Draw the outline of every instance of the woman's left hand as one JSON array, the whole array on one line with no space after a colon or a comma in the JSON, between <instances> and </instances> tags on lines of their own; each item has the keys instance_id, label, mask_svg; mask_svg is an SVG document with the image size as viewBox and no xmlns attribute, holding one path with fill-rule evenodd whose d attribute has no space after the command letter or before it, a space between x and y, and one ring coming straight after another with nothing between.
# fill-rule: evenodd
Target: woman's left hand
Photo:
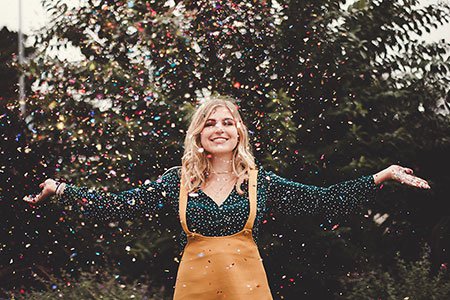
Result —
<instances>
[{"instance_id":1,"label":"woman's left hand","mask_svg":"<svg viewBox=\"0 0 450 300\"><path fill-rule=\"evenodd\" d=\"M406 184L411 186L425 189L429 189L431 188L426 180L413 175L413 171L412 169L396 165L391 165L391 166L380 172L374 175L375 181L376 183L380 183L387 180L394 180L402 184Z\"/></svg>"}]
</instances>

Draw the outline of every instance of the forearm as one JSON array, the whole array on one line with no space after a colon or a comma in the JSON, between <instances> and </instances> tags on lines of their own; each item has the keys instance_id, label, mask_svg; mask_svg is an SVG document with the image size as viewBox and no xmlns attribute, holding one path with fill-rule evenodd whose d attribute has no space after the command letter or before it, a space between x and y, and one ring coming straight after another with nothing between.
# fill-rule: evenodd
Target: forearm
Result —
<instances>
[{"instance_id":1,"label":"forearm","mask_svg":"<svg viewBox=\"0 0 450 300\"><path fill-rule=\"evenodd\" d=\"M295 215L324 213L328 216L344 215L356 210L360 204L370 202L375 198L377 188L371 175L367 176L362 176L356 179L342 182L333 185L329 187L321 187L303 184L285 179L276 175L271 172L266 172L270 179L269 183L268 196L273 204L273 210L286 214Z\"/></svg>"},{"instance_id":2,"label":"forearm","mask_svg":"<svg viewBox=\"0 0 450 300\"><path fill-rule=\"evenodd\" d=\"M65 185L60 195L58 189L57 200L70 209L82 214L88 218L98 221L103 221L130 220L139 215L147 213L154 210L157 197L156 193L150 191L146 188L142 187L119 193L112 193L85 187L79 187L72 185Z\"/></svg>"}]
</instances>

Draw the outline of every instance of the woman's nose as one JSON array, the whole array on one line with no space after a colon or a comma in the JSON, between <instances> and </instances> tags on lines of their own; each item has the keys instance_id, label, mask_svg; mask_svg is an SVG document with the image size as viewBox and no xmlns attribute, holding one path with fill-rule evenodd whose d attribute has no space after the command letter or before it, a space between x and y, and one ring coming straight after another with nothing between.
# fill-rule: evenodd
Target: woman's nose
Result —
<instances>
[{"instance_id":1,"label":"woman's nose","mask_svg":"<svg viewBox=\"0 0 450 300\"><path fill-rule=\"evenodd\" d=\"M216 131L220 132L224 132L224 130L222 124L220 124L219 122L215 124L215 127Z\"/></svg>"}]
</instances>

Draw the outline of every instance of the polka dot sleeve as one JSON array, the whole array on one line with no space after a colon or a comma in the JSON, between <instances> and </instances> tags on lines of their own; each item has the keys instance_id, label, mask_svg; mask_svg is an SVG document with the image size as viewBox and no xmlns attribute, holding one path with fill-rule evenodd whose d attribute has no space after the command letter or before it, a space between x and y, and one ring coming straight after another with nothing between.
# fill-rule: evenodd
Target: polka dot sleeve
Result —
<instances>
[{"instance_id":1,"label":"polka dot sleeve","mask_svg":"<svg viewBox=\"0 0 450 300\"><path fill-rule=\"evenodd\" d=\"M311 214L323 214L328 218L344 215L355 211L360 204L370 202L375 199L377 188L372 175L359 177L359 178L335 184L328 187L319 187L311 185L307 185L292 181L279 176L269 171L265 171L265 177L267 181L268 188L267 193L269 208L281 213L294 215Z\"/></svg>"},{"instance_id":2,"label":"polka dot sleeve","mask_svg":"<svg viewBox=\"0 0 450 300\"><path fill-rule=\"evenodd\" d=\"M157 210L166 204L174 200L174 186L177 186L179 181L176 169L173 169L157 180L142 185L136 188L117 193L105 192L85 187L79 187L72 185L66 185L63 195L57 197L58 201L70 209L81 213L87 217L100 221L128 220L140 215L147 215L152 214Z\"/></svg>"}]
</instances>

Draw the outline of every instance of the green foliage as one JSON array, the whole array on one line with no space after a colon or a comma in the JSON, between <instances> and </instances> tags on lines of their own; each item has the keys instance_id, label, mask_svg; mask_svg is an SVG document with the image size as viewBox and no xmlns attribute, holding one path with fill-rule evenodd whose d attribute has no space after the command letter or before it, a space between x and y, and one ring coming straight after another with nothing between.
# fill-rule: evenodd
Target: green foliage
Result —
<instances>
[{"instance_id":1,"label":"green foliage","mask_svg":"<svg viewBox=\"0 0 450 300\"><path fill-rule=\"evenodd\" d=\"M432 28L449 20L449 5L444 3L417 9L417 1L356 1L344 11L341 7L341 1L290 1L285 13L289 17L282 25L283 32L278 43L281 55L276 61L284 82L293 82L286 91L296 100L293 108L301 126L297 132L298 147L310 163L326 172L320 165L333 165L348 174L357 169L380 166L388 156L391 161L401 160L405 162L415 161L414 154L403 150L447 146L449 133L449 119L435 115L436 101L445 97L449 83L447 54L450 46L443 41L430 44L419 40L420 31ZM324 154L325 158L324 164L317 160L317 153ZM363 155L367 158L364 164L357 163ZM420 137L429 135L435 135L431 141ZM368 150L373 155L367 156ZM439 129L434 128L438 123Z\"/></svg>"},{"instance_id":2,"label":"green foliage","mask_svg":"<svg viewBox=\"0 0 450 300\"><path fill-rule=\"evenodd\" d=\"M326 165L331 165L349 175L357 168L373 168L385 162L387 156L396 161L395 150L409 145L420 148L431 146L428 141L412 138L418 133L423 136L434 134L433 145L440 146L448 143L448 117L440 121L434 112L437 99L444 97L448 83L449 62L444 59L449 45L443 42L431 44L419 41L416 35L449 20L449 6L445 4L416 8L417 1L357 1L344 10L342 1L321 1L251 2L206 4L193 1L181 1L175 5L156 2L118 2L90 1L78 8L70 8L63 2L44 1L55 25L36 37L36 45L43 45L50 51L70 45L78 47L83 61L72 63L59 61L42 55L31 61L29 74L38 79L37 91L39 96L28 102L37 128L32 143L38 145L50 140L59 159L61 176L78 178L78 184L103 186L113 184L120 190L137 181L156 176L163 168L179 163L182 150L180 146L187 124L186 111L178 108L195 104L212 93L220 93L238 97L250 129L255 132L252 141L258 159L278 170L280 161L292 167L285 172L296 170L312 173L327 172ZM367 157L361 164L361 158L370 148L381 155ZM415 159L412 154L401 156L407 161ZM280 105L271 105L275 96L279 101ZM431 130L431 124L439 125L437 130ZM137 178L135 170L143 170ZM277 140L284 133L290 136ZM50 165L57 163L47 158ZM333 171L327 176L337 176Z\"/></svg>"},{"instance_id":3,"label":"green foliage","mask_svg":"<svg viewBox=\"0 0 450 300\"><path fill-rule=\"evenodd\" d=\"M256 133L260 140L254 142L254 149L262 162L266 165L274 166L276 171L283 171L287 169L288 165L284 164L284 159L294 153L298 153L296 145L296 126L291 107L294 100L288 96L285 92L279 90L278 94L274 92L270 93L272 100L267 103L264 110L258 112L260 118L255 125Z\"/></svg>"},{"instance_id":4,"label":"green foliage","mask_svg":"<svg viewBox=\"0 0 450 300\"><path fill-rule=\"evenodd\" d=\"M392 299L442 300L449 299L450 295L450 279L447 270L443 268L436 274L432 273L429 255L425 252L421 259L416 261L408 262L400 258L398 253L395 259L395 264L391 267L379 267L373 270L358 274L353 274L344 280L347 286L347 292L344 292L344 296L338 299L356 300L383 299L389 300Z\"/></svg>"},{"instance_id":5,"label":"green foliage","mask_svg":"<svg viewBox=\"0 0 450 300\"><path fill-rule=\"evenodd\" d=\"M62 279L53 277L49 280L39 279L46 289L42 290L25 291L10 295L12 299L25 299L29 300L54 299L76 300L83 299L89 299L93 300L102 299L106 300L129 299L142 299L153 300L164 299L164 291L153 288L147 282L143 283L136 281L128 283L120 282L117 278L120 276L106 273L100 274L82 273L80 277L75 280L68 278Z\"/></svg>"},{"instance_id":6,"label":"green foliage","mask_svg":"<svg viewBox=\"0 0 450 300\"><path fill-rule=\"evenodd\" d=\"M304 183L327 185L359 175L372 173L392 163L408 165L442 188L433 196L418 193L394 192L388 183L384 200L372 205L372 210L390 214L389 220L368 237L364 233L371 220L357 221L345 233L345 238L331 236L347 227L325 234L316 222L281 217L272 223L272 231L291 243L277 243L268 228L264 230L260 247L275 254L282 253L267 271L275 294L294 297L301 294L327 298L334 292L336 278L365 263L362 258L355 261L353 256L386 259L399 247L415 249L418 241L425 239L444 210L439 208L448 193L448 154L450 131L450 116L436 114L436 101L445 99L449 84L448 42L424 43L417 36L449 21L449 5L443 3L417 8L417 1L356 1L347 8L341 0L246 1L84 1L80 7L70 7L63 1L44 0L53 24L35 37L35 47L40 51L28 62L27 75L34 80L34 88L27 100L28 125L20 129L27 140L5 152L20 153L20 161L38 161L21 173L23 183L18 190L15 179L3 200L20 199L23 193L36 192L38 184L47 177L65 178L75 184L116 191L132 188L148 179L154 180L168 167L179 165L189 115L198 103L215 93L226 94L236 98L251 133L251 142L257 159L282 175ZM6 218L4 232L11 240L1 262L6 271L0 274L1 281L8 277L10 287L29 278L25 267L49 269L65 268L75 273L94 264L100 269L111 263L134 279L145 273L161 286L171 287L176 270L176 251L172 241L180 230L177 218L167 212L158 212L144 220L109 225L99 221L88 221L49 205L37 208L18 206ZM46 54L75 47L81 61L64 61ZM287 285L282 289L284 269L308 283ZM19 133L8 127L8 138L14 140ZM17 253L24 256L19 267L9 261L17 262ZM5 173L5 179L20 175ZM13 98L8 105L18 107ZM26 238L15 233L28 232Z\"/></svg>"}]
</instances>

